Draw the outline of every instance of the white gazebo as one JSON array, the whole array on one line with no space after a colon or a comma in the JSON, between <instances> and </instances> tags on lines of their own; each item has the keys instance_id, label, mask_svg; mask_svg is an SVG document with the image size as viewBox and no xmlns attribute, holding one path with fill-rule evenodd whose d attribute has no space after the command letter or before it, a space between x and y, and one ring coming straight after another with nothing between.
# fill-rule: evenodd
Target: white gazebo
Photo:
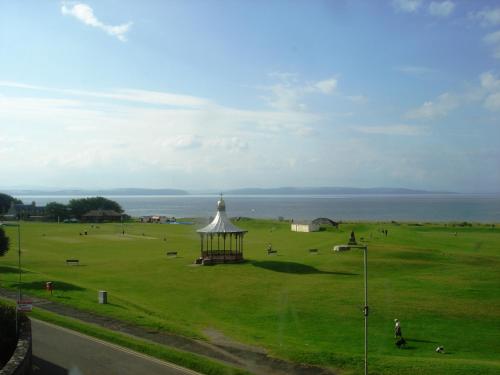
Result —
<instances>
[{"instance_id":1,"label":"white gazebo","mask_svg":"<svg viewBox=\"0 0 500 375\"><path fill-rule=\"evenodd\" d=\"M196 231L200 234L201 246L201 256L197 259L197 263L205 264L226 263L235 263L243 261L243 239L244 235L247 231L239 228L231 222L226 213L225 203L221 195L221 197L217 204L217 214L210 224Z\"/></svg>"}]
</instances>

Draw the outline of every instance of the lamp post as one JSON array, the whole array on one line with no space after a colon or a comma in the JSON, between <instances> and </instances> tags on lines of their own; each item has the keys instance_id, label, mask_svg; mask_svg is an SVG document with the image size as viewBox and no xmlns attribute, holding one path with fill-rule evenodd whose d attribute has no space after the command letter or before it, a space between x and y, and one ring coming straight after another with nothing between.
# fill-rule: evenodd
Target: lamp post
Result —
<instances>
[{"instance_id":1,"label":"lamp post","mask_svg":"<svg viewBox=\"0 0 500 375\"><path fill-rule=\"evenodd\" d=\"M368 375L368 360L367 356L368 348L368 316L369 312L368 301L368 295L367 272L367 256L368 246L366 245L350 244L353 242L349 241L351 243L347 245L338 245L334 247L334 251L348 251L352 249L360 249L364 250L364 306L363 310L364 318L364 374ZM352 233L351 238L354 237Z\"/></svg>"},{"instance_id":2,"label":"lamp post","mask_svg":"<svg viewBox=\"0 0 500 375\"><path fill-rule=\"evenodd\" d=\"M21 279L21 251L20 242L21 238L20 225L19 223L15 224L16 223L0 223L1 226L10 226L17 227L18 247L18 273L19 277L18 286L18 294L16 303L15 314L16 336L18 335L18 303L22 300Z\"/></svg>"}]
</instances>

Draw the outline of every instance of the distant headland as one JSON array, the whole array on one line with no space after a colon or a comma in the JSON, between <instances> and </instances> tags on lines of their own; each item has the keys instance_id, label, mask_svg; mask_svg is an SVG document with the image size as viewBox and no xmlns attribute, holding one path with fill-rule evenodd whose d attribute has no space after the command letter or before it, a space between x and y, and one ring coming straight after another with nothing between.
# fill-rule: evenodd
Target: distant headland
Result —
<instances>
[{"instance_id":1,"label":"distant headland","mask_svg":"<svg viewBox=\"0 0 500 375\"><path fill-rule=\"evenodd\" d=\"M58 196L118 196L141 195L145 196L166 195L197 195L218 194L221 192L227 195L413 195L436 194L457 194L456 192L423 190L404 188L380 187L368 188L346 187L326 187L288 187L266 188L247 188L212 190L213 189L191 191L179 189L165 188L125 188L103 189L81 189L77 188L65 189L35 188L25 189L6 188L1 190L10 194L24 196L35 196L39 195Z\"/></svg>"},{"instance_id":2,"label":"distant headland","mask_svg":"<svg viewBox=\"0 0 500 375\"><path fill-rule=\"evenodd\" d=\"M339 187L280 187L278 188L246 188L230 190L225 191L224 193L234 195L399 195L422 194L456 194L455 192L443 191L435 191L421 190L402 188L378 187L372 188Z\"/></svg>"}]
</instances>

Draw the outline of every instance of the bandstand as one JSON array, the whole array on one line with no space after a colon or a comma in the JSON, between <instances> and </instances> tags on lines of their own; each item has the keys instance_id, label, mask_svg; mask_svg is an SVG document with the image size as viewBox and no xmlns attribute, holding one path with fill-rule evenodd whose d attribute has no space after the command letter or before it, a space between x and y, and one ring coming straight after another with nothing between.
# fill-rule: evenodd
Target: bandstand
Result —
<instances>
[{"instance_id":1,"label":"bandstand","mask_svg":"<svg viewBox=\"0 0 500 375\"><path fill-rule=\"evenodd\" d=\"M243 241L244 235L247 231L239 228L231 222L226 213L225 203L221 195L221 197L217 204L217 214L210 224L201 229L197 230L200 236L201 250L201 256L197 259L196 263L203 264L230 263L243 262Z\"/></svg>"}]
</instances>

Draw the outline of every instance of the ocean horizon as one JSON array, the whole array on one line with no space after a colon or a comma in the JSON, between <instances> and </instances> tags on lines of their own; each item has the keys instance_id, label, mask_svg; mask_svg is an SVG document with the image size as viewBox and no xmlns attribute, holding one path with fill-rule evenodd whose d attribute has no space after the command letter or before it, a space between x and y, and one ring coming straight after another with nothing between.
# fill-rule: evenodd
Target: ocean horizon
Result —
<instances>
[{"instance_id":1,"label":"ocean horizon","mask_svg":"<svg viewBox=\"0 0 500 375\"><path fill-rule=\"evenodd\" d=\"M299 220L310 220L320 217L325 217L338 221L378 221L457 222L468 221L473 222L496 223L500 222L500 194L420 194L398 195L349 195L224 195L229 216L272 219L280 218ZM219 195L212 194L202 195L104 195L104 197L114 200L120 204L127 214L133 217L152 215L163 215L172 217L207 217L214 216ZM86 197L86 195L20 195L15 197L26 203L35 201L37 205L44 205L50 202L67 203L72 199Z\"/></svg>"}]
</instances>

